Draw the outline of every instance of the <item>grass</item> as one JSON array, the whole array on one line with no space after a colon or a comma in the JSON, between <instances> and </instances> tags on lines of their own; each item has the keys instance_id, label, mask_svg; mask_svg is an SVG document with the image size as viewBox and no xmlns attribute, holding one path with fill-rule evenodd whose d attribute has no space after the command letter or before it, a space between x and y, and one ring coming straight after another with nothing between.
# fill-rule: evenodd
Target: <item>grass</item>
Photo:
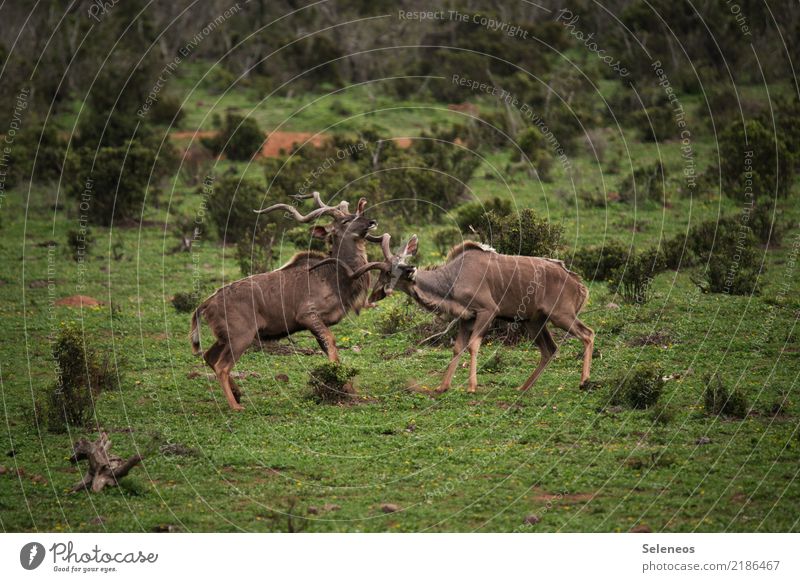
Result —
<instances>
[{"instance_id":1,"label":"grass","mask_svg":"<svg viewBox=\"0 0 800 582\"><path fill-rule=\"evenodd\" d=\"M325 361L308 333L293 335L294 344L315 354L248 352L237 366L246 412L233 415L204 365L189 352L187 314L178 314L170 302L174 293L190 291L195 280L207 292L240 276L233 251L205 238L195 248L196 256L169 253L175 242L163 234L167 206L147 208L144 228L95 229L96 246L84 272L67 255L66 236L78 218L60 213L53 221L51 188L16 191L4 200L0 246L0 301L6 337L0 346L0 385L4 418L0 483L0 525L4 531L426 531L624 531L642 523L655 531L798 531L797 507L800 502L797 377L800 359L795 328L800 288L791 253L800 209L786 201L782 215L793 225L783 247L766 252L765 289L759 298L700 295L686 272L661 274L653 284L653 299L644 306L605 307L614 300L604 283L590 283L591 297L583 320L597 331L593 380L606 384L640 362L657 361L668 378L660 402L672 411L667 422L658 421L651 412L605 407L605 391L579 391L579 344L571 339L529 393L515 391L537 363L538 354L530 342L512 348L490 343L481 350L482 364L499 352L501 365L482 367L478 394L465 394L466 370L459 369L453 390L436 398L407 388L411 385L435 387L451 355L449 348L420 346L404 331L381 337L378 322L405 298L394 296L358 316L352 314L334 329L344 362L360 370L355 384L363 401L349 406L318 405L306 396L309 371ZM61 321L76 321L91 344L126 357L126 372L121 388L101 395L95 414L122 457L143 449L151 452L120 486L94 496L66 493L81 475L67 460L72 443L84 432L54 435L32 422L32 396L55 380L49 340ZM614 204L594 209L575 202L570 184L556 163L553 183L540 185L518 177L502 182L507 155L493 153L470 185L478 198L513 197L517 206L534 208L566 225L568 251L612 238L640 248L686 230L687 224L738 210L730 200L716 196L672 199L670 207ZM703 414L704 376L713 372L747 396L755 412L739 422ZM339 118L320 107L292 119L289 130L318 129ZM430 122L413 109L380 120L391 131L405 132ZM170 207L193 216L201 200L194 190L177 183ZM51 300L79 292L105 302L104 306L82 310L51 305ZM266 128L287 117L300 101L288 98L259 113ZM599 183L597 165L583 155L571 157L584 185ZM440 226L419 225L421 248L428 263L442 260L427 235ZM658 153L654 144L631 144L636 165L650 163ZM636 346L634 339L668 329L668 344ZM336 98L356 112L372 106L361 93ZM677 144L659 146L667 165L680 163ZM110 245L119 239L127 252L121 262L108 259ZM767 414L770 406L786 394L792 396L780 416ZM195 127L206 110L192 106L185 126ZM251 98L225 96L244 108L257 105ZM708 159L711 145L697 143L698 158ZM54 291L30 283L47 279L49 267ZM490 163L500 169L497 178L485 178ZM522 523L532 513L542 518L534 526ZM396 504L400 510L384 514L382 504ZM604 176L612 190L621 175ZM193 454L167 454L159 450L188 450ZM58 241L54 254L44 243ZM251 173L264 177L256 163Z\"/></svg>"}]
</instances>

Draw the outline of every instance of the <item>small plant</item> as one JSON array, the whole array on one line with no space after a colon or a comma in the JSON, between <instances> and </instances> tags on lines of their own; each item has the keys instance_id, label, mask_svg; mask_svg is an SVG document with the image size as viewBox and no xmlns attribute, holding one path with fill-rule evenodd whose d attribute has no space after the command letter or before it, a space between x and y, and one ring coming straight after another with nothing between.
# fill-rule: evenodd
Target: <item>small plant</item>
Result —
<instances>
[{"instance_id":1,"label":"small plant","mask_svg":"<svg viewBox=\"0 0 800 582\"><path fill-rule=\"evenodd\" d=\"M410 299L406 299L405 301L391 305L388 310L382 313L379 318L377 323L377 327L380 333L384 336L389 336L402 331L408 330L414 325L416 312Z\"/></svg>"},{"instance_id":2,"label":"small plant","mask_svg":"<svg viewBox=\"0 0 800 582\"><path fill-rule=\"evenodd\" d=\"M651 420L655 424L666 425L671 423L675 417L675 409L661 402L658 402L652 406L649 411Z\"/></svg>"},{"instance_id":3,"label":"small plant","mask_svg":"<svg viewBox=\"0 0 800 582\"><path fill-rule=\"evenodd\" d=\"M501 352L497 350L486 360L483 363L480 368L482 372L489 372L491 373L501 371L503 367L503 360Z\"/></svg>"},{"instance_id":4,"label":"small plant","mask_svg":"<svg viewBox=\"0 0 800 582\"><path fill-rule=\"evenodd\" d=\"M171 302L174 308L180 313L190 313L196 308L199 302L195 294L186 292L178 292L173 297Z\"/></svg>"},{"instance_id":5,"label":"small plant","mask_svg":"<svg viewBox=\"0 0 800 582\"><path fill-rule=\"evenodd\" d=\"M664 256L656 249L651 249L638 255L633 254L625 264L614 270L609 280L609 284L614 291L620 294L624 301L640 305L646 303L650 297L650 287L655 276L665 268Z\"/></svg>"},{"instance_id":6,"label":"small plant","mask_svg":"<svg viewBox=\"0 0 800 582\"><path fill-rule=\"evenodd\" d=\"M67 235L67 245L70 251L72 259L76 262L83 260L85 261L91 250L95 241L90 228L80 229L76 229L70 230Z\"/></svg>"},{"instance_id":7,"label":"small plant","mask_svg":"<svg viewBox=\"0 0 800 582\"><path fill-rule=\"evenodd\" d=\"M658 401L664 388L664 382L661 369L655 363L643 363L628 371L620 378L612 392L609 402L615 405L626 405L636 409L647 409L653 407Z\"/></svg>"},{"instance_id":8,"label":"small plant","mask_svg":"<svg viewBox=\"0 0 800 582\"><path fill-rule=\"evenodd\" d=\"M36 415L44 419L52 432L64 433L71 427L85 427L94 416L95 402L101 391L117 385L116 372L108 355L102 357L93 349L85 345L85 338L75 325L64 325L60 331L52 350L57 372L57 380L37 406Z\"/></svg>"},{"instance_id":9,"label":"small plant","mask_svg":"<svg viewBox=\"0 0 800 582\"><path fill-rule=\"evenodd\" d=\"M356 368L333 362L327 362L311 371L308 384L311 390L313 399L319 403L334 404L351 401L356 392L350 381L359 373Z\"/></svg>"},{"instance_id":10,"label":"small plant","mask_svg":"<svg viewBox=\"0 0 800 582\"><path fill-rule=\"evenodd\" d=\"M624 202L629 202L649 200L660 203L664 203L666 194L665 183L667 175L666 171L661 162L656 161L653 165L639 168L625 178L620 185L619 190L620 200Z\"/></svg>"},{"instance_id":11,"label":"small plant","mask_svg":"<svg viewBox=\"0 0 800 582\"><path fill-rule=\"evenodd\" d=\"M714 374L706 377L705 382L706 386L704 396L704 403L706 414L713 416L724 416L734 418L745 418L749 411L749 404L746 397L741 390L737 389L730 391L726 388L718 374Z\"/></svg>"}]
</instances>

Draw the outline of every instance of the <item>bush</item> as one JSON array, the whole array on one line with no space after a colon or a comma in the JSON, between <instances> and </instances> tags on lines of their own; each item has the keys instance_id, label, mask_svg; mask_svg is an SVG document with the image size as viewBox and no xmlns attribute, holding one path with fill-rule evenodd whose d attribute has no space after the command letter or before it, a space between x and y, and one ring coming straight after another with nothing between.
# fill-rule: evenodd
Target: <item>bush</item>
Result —
<instances>
[{"instance_id":1,"label":"bush","mask_svg":"<svg viewBox=\"0 0 800 582\"><path fill-rule=\"evenodd\" d=\"M653 165L636 169L633 173L628 175L621 183L619 189L620 200L624 202L644 201L648 200L664 204L666 200L666 192L665 187L666 175L666 171L661 162L656 161Z\"/></svg>"},{"instance_id":2,"label":"bush","mask_svg":"<svg viewBox=\"0 0 800 582\"><path fill-rule=\"evenodd\" d=\"M738 389L730 391L726 388L718 374L714 374L706 377L705 382L704 404L706 413L712 416L724 416L734 418L745 418L749 411L749 404L745 395Z\"/></svg>"},{"instance_id":3,"label":"bush","mask_svg":"<svg viewBox=\"0 0 800 582\"><path fill-rule=\"evenodd\" d=\"M285 239L292 243L298 250L307 251L312 251L327 252L325 240L311 236L308 226L298 226L285 231L284 235Z\"/></svg>"},{"instance_id":4,"label":"bush","mask_svg":"<svg viewBox=\"0 0 800 582\"><path fill-rule=\"evenodd\" d=\"M200 142L216 156L224 154L231 160L244 161L250 160L260 152L265 140L265 135L259 127L256 121L252 117L245 118L239 115L229 113L226 116L224 124L217 134L212 137L201 138Z\"/></svg>"},{"instance_id":5,"label":"bush","mask_svg":"<svg viewBox=\"0 0 800 582\"><path fill-rule=\"evenodd\" d=\"M782 220L780 209L774 209L773 199L765 198L756 203L749 218L749 222L754 234L760 243L774 247L779 246L787 229L786 223Z\"/></svg>"},{"instance_id":6,"label":"bush","mask_svg":"<svg viewBox=\"0 0 800 582\"><path fill-rule=\"evenodd\" d=\"M274 257L274 246L275 236L263 229L259 229L254 237L242 237L237 244L236 258L241 270L243 276L247 277L255 274L269 272L272 268Z\"/></svg>"},{"instance_id":7,"label":"bush","mask_svg":"<svg viewBox=\"0 0 800 582\"><path fill-rule=\"evenodd\" d=\"M410 329L415 323L416 310L412 301L408 299L400 303L394 303L378 317L377 326L380 333L384 336L389 336L402 331Z\"/></svg>"},{"instance_id":8,"label":"bush","mask_svg":"<svg viewBox=\"0 0 800 582\"><path fill-rule=\"evenodd\" d=\"M616 405L626 405L635 409L648 409L657 403L663 391L664 383L662 371L657 365L651 362L639 364L618 380L612 392L609 402Z\"/></svg>"},{"instance_id":9,"label":"bush","mask_svg":"<svg viewBox=\"0 0 800 582\"><path fill-rule=\"evenodd\" d=\"M660 249L663 255L665 268L672 270L679 270L680 267L690 267L697 263L697 256L693 248L692 241L686 236L678 235L670 239L665 240L661 245Z\"/></svg>"},{"instance_id":10,"label":"bush","mask_svg":"<svg viewBox=\"0 0 800 582\"><path fill-rule=\"evenodd\" d=\"M622 297L625 302L642 305L650 299L650 287L654 277L666 267L663 255L658 249L651 249L639 254L633 253L625 264L612 272L609 282L611 289Z\"/></svg>"},{"instance_id":11,"label":"bush","mask_svg":"<svg viewBox=\"0 0 800 582\"><path fill-rule=\"evenodd\" d=\"M462 233L472 233L471 227L478 231L484 224L487 213L492 212L497 216L504 217L512 213L512 206L510 201L502 199L498 197L495 197L485 203L479 202L471 202L458 208L455 219L458 226Z\"/></svg>"},{"instance_id":12,"label":"bush","mask_svg":"<svg viewBox=\"0 0 800 582\"><path fill-rule=\"evenodd\" d=\"M95 240L89 228L84 229L71 229L67 234L67 245L69 249L71 258L78 263L82 258L85 260L94 244Z\"/></svg>"},{"instance_id":13,"label":"bush","mask_svg":"<svg viewBox=\"0 0 800 582\"><path fill-rule=\"evenodd\" d=\"M291 225L280 212L257 215L252 210L278 202L286 202L284 198L278 199L273 196L265 196L263 187L254 180L239 178L235 176L224 176L214 184L207 199L207 212L220 238L227 243L237 243L243 239L250 241L262 231L268 231L278 239L283 235L283 231Z\"/></svg>"},{"instance_id":14,"label":"bush","mask_svg":"<svg viewBox=\"0 0 800 582\"><path fill-rule=\"evenodd\" d=\"M703 292L720 293L735 295L745 295L756 294L760 291L759 272L761 265L761 259L758 249L758 243L750 228L739 224L738 229L727 225L719 230L716 243L711 251L704 251L701 256L705 265L705 269L702 275L703 279L696 282Z\"/></svg>"},{"instance_id":15,"label":"bush","mask_svg":"<svg viewBox=\"0 0 800 582\"><path fill-rule=\"evenodd\" d=\"M502 216L492 211L486 214L484 223L478 231L481 238L485 243L489 244L502 254L547 257L555 257L560 249L563 226L551 223L545 219L540 217L531 209L523 209L518 213Z\"/></svg>"},{"instance_id":16,"label":"bush","mask_svg":"<svg viewBox=\"0 0 800 582\"><path fill-rule=\"evenodd\" d=\"M719 140L720 167L722 174L722 182L727 194L733 198L743 200L777 196L782 197L787 196L793 181L794 164L786 145L781 137L774 134L758 121L750 120L743 124L739 123L734 124L722 133Z\"/></svg>"},{"instance_id":17,"label":"bush","mask_svg":"<svg viewBox=\"0 0 800 582\"><path fill-rule=\"evenodd\" d=\"M571 267L587 279L607 281L612 278L613 274L627 262L629 255L629 249L623 243L611 240L602 245L590 246L579 250L575 253Z\"/></svg>"},{"instance_id":18,"label":"bush","mask_svg":"<svg viewBox=\"0 0 800 582\"><path fill-rule=\"evenodd\" d=\"M155 102L149 112L150 118L153 123L164 125L168 125L173 128L178 128L186 115L181 106L181 99L174 95L166 94L159 97Z\"/></svg>"},{"instance_id":19,"label":"bush","mask_svg":"<svg viewBox=\"0 0 800 582\"><path fill-rule=\"evenodd\" d=\"M446 227L436 231L432 238L432 240L438 251L441 255L446 255L452 247L462 242L463 238L461 231L455 227Z\"/></svg>"},{"instance_id":20,"label":"bush","mask_svg":"<svg viewBox=\"0 0 800 582\"><path fill-rule=\"evenodd\" d=\"M647 108L643 110L639 109L633 116L634 124L641 132L642 140L646 142L657 142L662 143L667 140L675 137L677 127L673 117L673 110L665 98L665 102Z\"/></svg>"},{"instance_id":21,"label":"bush","mask_svg":"<svg viewBox=\"0 0 800 582\"><path fill-rule=\"evenodd\" d=\"M311 390L312 398L319 403L332 404L350 402L356 393L350 382L358 373L358 369L333 362L328 362L311 371L308 384Z\"/></svg>"},{"instance_id":22,"label":"bush","mask_svg":"<svg viewBox=\"0 0 800 582\"><path fill-rule=\"evenodd\" d=\"M81 215L86 215L87 220L92 223L107 226L112 224L114 220L135 220L140 219L146 197L157 198L157 190L153 185L161 173L158 168L160 164L152 145L140 140L135 140L118 147L114 146L102 147L97 150L84 147L69 158L64 177L67 193L79 205ZM171 158L171 152L165 149L165 156Z\"/></svg>"},{"instance_id":23,"label":"bush","mask_svg":"<svg viewBox=\"0 0 800 582\"><path fill-rule=\"evenodd\" d=\"M66 142L59 137L54 125L52 123L44 126L35 124L18 134L15 141L9 148L9 156L4 159L7 165L5 176L5 189L11 188L19 184L27 184L30 180L42 182L55 181L61 176L64 156L66 152Z\"/></svg>"},{"instance_id":24,"label":"bush","mask_svg":"<svg viewBox=\"0 0 800 582\"><path fill-rule=\"evenodd\" d=\"M102 390L115 387L117 383L116 372L107 353L101 358L95 350L85 346L85 338L75 325L65 325L61 329L53 347L52 353L57 367L57 381L46 394L43 401L37 408L37 416L43 417L51 431L61 433L73 427L84 428L94 416L95 402Z\"/></svg>"},{"instance_id":25,"label":"bush","mask_svg":"<svg viewBox=\"0 0 800 582\"><path fill-rule=\"evenodd\" d=\"M656 424L666 425L671 423L675 417L675 409L661 402L658 402L651 407L650 408L650 417L653 423Z\"/></svg>"},{"instance_id":26,"label":"bush","mask_svg":"<svg viewBox=\"0 0 800 582\"><path fill-rule=\"evenodd\" d=\"M198 305L199 301L195 293L183 292L178 292L172 297L171 303L178 313L192 313Z\"/></svg>"}]
</instances>

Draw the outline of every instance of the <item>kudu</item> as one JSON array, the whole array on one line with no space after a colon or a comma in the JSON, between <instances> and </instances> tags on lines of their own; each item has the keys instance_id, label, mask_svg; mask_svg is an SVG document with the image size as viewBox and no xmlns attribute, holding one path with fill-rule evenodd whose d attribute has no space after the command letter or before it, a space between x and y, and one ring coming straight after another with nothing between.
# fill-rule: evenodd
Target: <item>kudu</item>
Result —
<instances>
[{"instance_id":1,"label":"kudu","mask_svg":"<svg viewBox=\"0 0 800 582\"><path fill-rule=\"evenodd\" d=\"M470 353L469 393L477 390L477 358L483 337L496 319L506 320L522 328L536 344L541 354L539 364L518 390L526 391L536 381L556 353L558 347L547 327L548 322L580 339L584 345L581 387L585 386L589 380L595 332L577 318L588 296L588 290L578 275L567 270L563 262L553 259L499 254L490 247L471 241L452 247L444 265L419 270L407 262L417 252L417 237L413 236L397 255L392 255L389 245L389 237L385 235L382 246L386 261L369 263L355 270L341 261L338 266L356 280L372 269L380 269L381 273L370 300L377 301L397 288L410 296L425 309L459 318L459 327L455 342L454 353L438 391L443 392L450 388L453 376L465 349ZM335 263L337 259L328 259L319 264Z\"/></svg>"},{"instance_id":2,"label":"kudu","mask_svg":"<svg viewBox=\"0 0 800 582\"><path fill-rule=\"evenodd\" d=\"M325 205L315 191L311 196L319 207L304 216L292 205L278 204L256 211L262 214L282 209L301 223L308 223L323 216L332 216L334 220L327 226L313 226L311 235L330 241L330 255L314 252L299 252L286 264L275 271L254 275L231 283L219 289L198 307L191 318L191 340L193 353L200 354L200 317L205 318L216 340L203 354L204 361L213 369L231 409L242 410L240 392L230 375L232 368L255 339L272 340L282 338L302 330L309 330L331 361L339 361L334 337L329 327L339 322L351 308L358 310L369 288L369 277L348 277L334 265L310 271L310 267L329 257L334 257L351 270L360 269L367 262L365 240L381 241L369 234L378 224L364 215L366 199L360 200L355 214L350 213L348 203L343 201L336 207Z\"/></svg>"}]
</instances>

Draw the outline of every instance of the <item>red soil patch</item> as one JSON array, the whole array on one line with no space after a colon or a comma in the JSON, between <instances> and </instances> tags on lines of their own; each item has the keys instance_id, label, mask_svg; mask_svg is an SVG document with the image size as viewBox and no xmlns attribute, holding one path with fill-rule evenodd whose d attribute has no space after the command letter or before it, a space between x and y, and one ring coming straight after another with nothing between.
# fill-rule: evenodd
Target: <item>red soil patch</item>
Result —
<instances>
[{"instance_id":1,"label":"red soil patch","mask_svg":"<svg viewBox=\"0 0 800 582\"><path fill-rule=\"evenodd\" d=\"M75 295L56 300L55 305L59 306L74 307L94 307L103 305L103 303L91 297L82 295Z\"/></svg>"},{"instance_id":2,"label":"red soil patch","mask_svg":"<svg viewBox=\"0 0 800 582\"><path fill-rule=\"evenodd\" d=\"M283 154L288 154L294 146L309 143L315 147L321 147L329 137L324 134L317 134L310 132L290 132L278 131L266 135L266 141L261 152L261 156L270 158L279 157ZM216 131L179 131L170 133L171 138L175 140L182 140L206 138L216 136ZM393 140L400 148L405 149L411 146L412 138L408 137L400 137Z\"/></svg>"}]
</instances>

